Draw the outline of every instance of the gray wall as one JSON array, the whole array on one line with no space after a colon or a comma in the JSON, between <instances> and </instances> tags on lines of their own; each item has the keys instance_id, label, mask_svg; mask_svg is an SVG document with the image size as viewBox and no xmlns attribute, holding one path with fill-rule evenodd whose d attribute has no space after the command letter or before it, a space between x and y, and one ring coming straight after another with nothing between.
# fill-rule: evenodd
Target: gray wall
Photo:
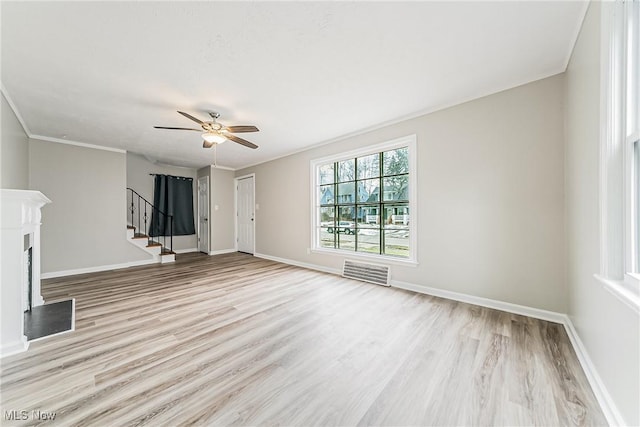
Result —
<instances>
[{"instance_id":1,"label":"gray wall","mask_svg":"<svg viewBox=\"0 0 640 427\"><path fill-rule=\"evenodd\" d=\"M211 206L210 210L212 220L211 224L212 228L211 233L211 251L227 251L235 248L235 204L234 179L235 175L233 171L220 169L211 166L212 185L211 200Z\"/></svg>"},{"instance_id":2,"label":"gray wall","mask_svg":"<svg viewBox=\"0 0 640 427\"><path fill-rule=\"evenodd\" d=\"M256 172L256 202L261 205L256 214L256 252L264 254L335 269L341 268L344 257L307 253L310 243L310 160L412 134L417 134L418 168L418 267L392 266L392 279L554 311L567 312L567 295L564 284L564 173L563 156L564 136L563 113L564 75L552 77L354 137L236 172L236 176Z\"/></svg>"},{"instance_id":3,"label":"gray wall","mask_svg":"<svg viewBox=\"0 0 640 427\"><path fill-rule=\"evenodd\" d=\"M1 105L0 168L0 188L13 189L28 189L28 172L29 168L28 157L28 137L10 106L2 93L1 98Z\"/></svg>"},{"instance_id":4,"label":"gray wall","mask_svg":"<svg viewBox=\"0 0 640 427\"><path fill-rule=\"evenodd\" d=\"M209 251L211 251L211 225L212 227L211 213L213 212L213 208L211 200L212 190L212 179L211 174L212 170L210 166L206 166L197 170L197 178L199 179L203 177L209 177L209 220L207 223L207 228L209 247ZM196 185L196 198L194 202L196 211L195 213L196 217L196 231L200 230L199 229L197 207L198 209L197 183Z\"/></svg>"},{"instance_id":5,"label":"gray wall","mask_svg":"<svg viewBox=\"0 0 640 427\"><path fill-rule=\"evenodd\" d=\"M189 177L194 179L193 186L193 199L194 223L197 232L197 177L196 170L192 168L186 168L152 163L142 156L128 152L126 156L126 186L133 189L153 204L154 178L150 173L163 174L177 176ZM173 241L173 249L177 251L192 250L196 250L198 246L197 241L197 234L183 236L174 236ZM125 201L122 206L127 206Z\"/></svg>"},{"instance_id":6,"label":"gray wall","mask_svg":"<svg viewBox=\"0 0 640 427\"><path fill-rule=\"evenodd\" d=\"M53 201L42 209L41 245L41 272L46 273L96 267L151 259L150 255L126 241L126 225L125 212L126 164L126 154L30 139L29 143L30 189L40 191Z\"/></svg>"},{"instance_id":7,"label":"gray wall","mask_svg":"<svg viewBox=\"0 0 640 427\"><path fill-rule=\"evenodd\" d=\"M607 291L592 275L599 272L599 197L600 79L600 35L601 3L592 3L589 8L566 73L566 95L567 103L566 128L566 154L565 158L566 180L567 266L567 280L569 291L569 302L568 313L600 376L628 425L640 425L638 406L640 399L640 326L637 314Z\"/></svg>"},{"instance_id":8,"label":"gray wall","mask_svg":"<svg viewBox=\"0 0 640 427\"><path fill-rule=\"evenodd\" d=\"M226 251L235 250L235 235L234 176L234 172L230 170L219 169L213 166L207 166L197 170L197 177L209 176L209 196L210 200L209 213L209 252Z\"/></svg>"}]
</instances>

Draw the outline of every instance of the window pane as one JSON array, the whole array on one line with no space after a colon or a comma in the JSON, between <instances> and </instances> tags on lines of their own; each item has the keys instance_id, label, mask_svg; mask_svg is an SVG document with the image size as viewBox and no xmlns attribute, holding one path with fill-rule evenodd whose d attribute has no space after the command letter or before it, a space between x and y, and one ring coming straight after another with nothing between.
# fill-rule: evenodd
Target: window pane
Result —
<instances>
[{"instance_id":1,"label":"window pane","mask_svg":"<svg viewBox=\"0 0 640 427\"><path fill-rule=\"evenodd\" d=\"M368 156L362 157L357 159L358 179L372 178L380 176L379 154L377 153Z\"/></svg>"},{"instance_id":2,"label":"window pane","mask_svg":"<svg viewBox=\"0 0 640 427\"><path fill-rule=\"evenodd\" d=\"M387 255L409 258L409 245L410 241L409 236L409 226L399 226L395 225L385 227L384 236L385 240L384 253Z\"/></svg>"},{"instance_id":3,"label":"window pane","mask_svg":"<svg viewBox=\"0 0 640 427\"><path fill-rule=\"evenodd\" d=\"M636 3L628 2L626 6L628 9L628 22L626 48L627 46L626 59L627 68L626 73L627 78L626 83L627 94L626 92L626 111L627 115L626 120L626 137L640 130L639 116L640 90L640 84L638 76L640 73L640 6Z\"/></svg>"},{"instance_id":4,"label":"window pane","mask_svg":"<svg viewBox=\"0 0 640 427\"><path fill-rule=\"evenodd\" d=\"M323 205L332 204L335 202L334 193L334 185L324 185L319 187L320 193L320 205Z\"/></svg>"},{"instance_id":5,"label":"window pane","mask_svg":"<svg viewBox=\"0 0 640 427\"><path fill-rule=\"evenodd\" d=\"M340 249L347 250L355 251L355 234L353 230L345 232L338 229L337 237L338 241L338 246Z\"/></svg>"},{"instance_id":6,"label":"window pane","mask_svg":"<svg viewBox=\"0 0 640 427\"><path fill-rule=\"evenodd\" d=\"M374 206L358 206L358 228L378 228L380 223L379 209L378 205Z\"/></svg>"},{"instance_id":7,"label":"window pane","mask_svg":"<svg viewBox=\"0 0 640 427\"><path fill-rule=\"evenodd\" d=\"M379 202L379 191L380 179L368 179L370 180L358 181L358 202Z\"/></svg>"},{"instance_id":8,"label":"window pane","mask_svg":"<svg viewBox=\"0 0 640 427\"><path fill-rule=\"evenodd\" d=\"M357 234L358 246L357 252L362 252L380 254L380 233L379 229L359 229Z\"/></svg>"},{"instance_id":9,"label":"window pane","mask_svg":"<svg viewBox=\"0 0 640 427\"><path fill-rule=\"evenodd\" d=\"M355 159L350 159L344 161L338 162L338 182L352 181L355 180Z\"/></svg>"},{"instance_id":10,"label":"window pane","mask_svg":"<svg viewBox=\"0 0 640 427\"><path fill-rule=\"evenodd\" d=\"M341 206L342 207L338 207L338 220L342 222L347 221L351 223L349 224L343 224L343 226L349 227L353 227L353 223L355 220L355 208L350 206L349 207Z\"/></svg>"},{"instance_id":11,"label":"window pane","mask_svg":"<svg viewBox=\"0 0 640 427\"><path fill-rule=\"evenodd\" d=\"M323 227L319 229L319 237L320 247L325 248L335 248L335 235L332 228L329 232L329 228Z\"/></svg>"},{"instance_id":12,"label":"window pane","mask_svg":"<svg viewBox=\"0 0 640 427\"><path fill-rule=\"evenodd\" d=\"M334 225L335 215L335 208L333 207L321 207L320 210L320 218L319 216L321 226L332 226Z\"/></svg>"},{"instance_id":13,"label":"window pane","mask_svg":"<svg viewBox=\"0 0 640 427\"><path fill-rule=\"evenodd\" d=\"M636 231L636 262L637 268L636 273L640 273L640 141L636 141L634 144L635 170L636 185L635 198L636 218L634 219L635 223Z\"/></svg>"},{"instance_id":14,"label":"window pane","mask_svg":"<svg viewBox=\"0 0 640 427\"><path fill-rule=\"evenodd\" d=\"M408 200L409 195L408 180L408 175L401 175L387 178L383 178L383 185L384 189L383 193L384 201L404 200Z\"/></svg>"},{"instance_id":15,"label":"window pane","mask_svg":"<svg viewBox=\"0 0 640 427\"><path fill-rule=\"evenodd\" d=\"M317 166L315 177L319 201L316 213L318 218L316 226L315 247L405 258L409 257L410 248L409 197L409 146L364 155L355 158L325 163Z\"/></svg>"},{"instance_id":16,"label":"window pane","mask_svg":"<svg viewBox=\"0 0 640 427\"><path fill-rule=\"evenodd\" d=\"M383 153L383 175L385 176L409 173L408 148L406 147L394 150L388 151Z\"/></svg>"},{"instance_id":17,"label":"window pane","mask_svg":"<svg viewBox=\"0 0 640 427\"><path fill-rule=\"evenodd\" d=\"M350 204L355 203L355 182L351 182L347 183L337 184L338 189L337 202L335 203L342 204Z\"/></svg>"},{"instance_id":18,"label":"window pane","mask_svg":"<svg viewBox=\"0 0 640 427\"><path fill-rule=\"evenodd\" d=\"M408 204L397 204L392 205L384 205L384 227L387 229L392 229L396 228L400 226L408 226L410 217L409 212L409 208Z\"/></svg>"},{"instance_id":19,"label":"window pane","mask_svg":"<svg viewBox=\"0 0 640 427\"><path fill-rule=\"evenodd\" d=\"M320 178L320 184L330 184L334 182L334 163L330 163L332 164L322 165L319 170Z\"/></svg>"}]
</instances>

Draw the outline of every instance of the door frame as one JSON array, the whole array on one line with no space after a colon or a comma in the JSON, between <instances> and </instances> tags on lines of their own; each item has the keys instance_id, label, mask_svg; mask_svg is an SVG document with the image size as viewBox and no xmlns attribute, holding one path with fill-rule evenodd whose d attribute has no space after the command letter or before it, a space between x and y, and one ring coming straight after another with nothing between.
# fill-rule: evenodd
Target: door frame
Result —
<instances>
[{"instance_id":1,"label":"door frame","mask_svg":"<svg viewBox=\"0 0 640 427\"><path fill-rule=\"evenodd\" d=\"M208 217L206 229L207 231L207 251L203 253L209 254L211 247L210 236L211 238L211 214L210 210L211 201L210 194L211 190L210 185L210 177L206 175L201 177L197 178L197 186L196 193L198 198L197 199L198 231L197 252L202 252L200 248L200 220L201 216L200 193L200 180L204 179L207 185L207 205Z\"/></svg>"},{"instance_id":2,"label":"door frame","mask_svg":"<svg viewBox=\"0 0 640 427\"><path fill-rule=\"evenodd\" d=\"M255 173L252 173L245 175L234 178L234 211L236 214L234 217L234 247L237 253L238 249L238 191L239 181L243 179L252 178L253 180L253 197L254 221L252 221L253 243L253 255L257 254L256 253L256 231L255 233L257 220L256 209L255 204L256 206L255 192L256 182Z\"/></svg>"}]
</instances>

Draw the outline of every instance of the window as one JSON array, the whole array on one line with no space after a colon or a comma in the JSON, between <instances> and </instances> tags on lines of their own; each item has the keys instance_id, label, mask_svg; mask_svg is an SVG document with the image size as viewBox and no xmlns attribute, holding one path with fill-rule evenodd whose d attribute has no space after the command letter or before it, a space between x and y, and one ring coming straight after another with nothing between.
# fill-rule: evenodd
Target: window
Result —
<instances>
[{"instance_id":1,"label":"window","mask_svg":"<svg viewBox=\"0 0 640 427\"><path fill-rule=\"evenodd\" d=\"M625 9L623 13L625 26L624 30L626 46L624 57L626 63L624 79L626 88L624 96L624 107L626 111L625 124L625 141L624 154L626 166L625 181L626 188L625 195L627 200L625 214L627 218L625 230L628 232L626 272L637 275L640 271L640 134L640 1L628 1L623 5Z\"/></svg>"},{"instance_id":2,"label":"window","mask_svg":"<svg viewBox=\"0 0 640 427\"><path fill-rule=\"evenodd\" d=\"M403 261L415 262L415 174L415 135L368 148L312 161L311 166L313 189L313 217L312 232L314 249L325 252L360 256L381 257Z\"/></svg>"},{"instance_id":3,"label":"window","mask_svg":"<svg viewBox=\"0 0 640 427\"><path fill-rule=\"evenodd\" d=\"M640 312L640 106L639 84L640 76L640 0L619 0L612 3L603 3L603 10L608 20L609 45L603 52L606 71L603 75L603 92L604 110L601 155L601 272L598 278L602 280L612 292Z\"/></svg>"}]
</instances>

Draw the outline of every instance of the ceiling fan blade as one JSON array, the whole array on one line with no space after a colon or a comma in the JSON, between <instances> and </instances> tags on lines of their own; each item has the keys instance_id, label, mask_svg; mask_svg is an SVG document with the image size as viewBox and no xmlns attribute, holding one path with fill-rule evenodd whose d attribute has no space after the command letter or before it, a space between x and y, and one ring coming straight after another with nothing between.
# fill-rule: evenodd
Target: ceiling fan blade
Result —
<instances>
[{"instance_id":1,"label":"ceiling fan blade","mask_svg":"<svg viewBox=\"0 0 640 427\"><path fill-rule=\"evenodd\" d=\"M203 148L210 148L215 144L212 142L208 142L205 140L203 140Z\"/></svg>"},{"instance_id":2,"label":"ceiling fan blade","mask_svg":"<svg viewBox=\"0 0 640 427\"><path fill-rule=\"evenodd\" d=\"M229 134L225 134L225 137L230 140L250 148L254 149L258 148L258 146L248 141L234 135Z\"/></svg>"},{"instance_id":3,"label":"ceiling fan blade","mask_svg":"<svg viewBox=\"0 0 640 427\"><path fill-rule=\"evenodd\" d=\"M190 119L191 120L196 122L201 125L204 125L204 122L201 120L187 113L180 111L176 111L180 114Z\"/></svg>"},{"instance_id":4,"label":"ceiling fan blade","mask_svg":"<svg viewBox=\"0 0 640 427\"><path fill-rule=\"evenodd\" d=\"M158 126L154 126L154 128L159 129L181 130L186 130L202 132L202 129L183 128L181 127L168 127Z\"/></svg>"},{"instance_id":5,"label":"ceiling fan blade","mask_svg":"<svg viewBox=\"0 0 640 427\"><path fill-rule=\"evenodd\" d=\"M226 131L233 133L254 132L256 132L260 130L256 127L251 125L240 125L236 126L227 126L225 127Z\"/></svg>"}]
</instances>

